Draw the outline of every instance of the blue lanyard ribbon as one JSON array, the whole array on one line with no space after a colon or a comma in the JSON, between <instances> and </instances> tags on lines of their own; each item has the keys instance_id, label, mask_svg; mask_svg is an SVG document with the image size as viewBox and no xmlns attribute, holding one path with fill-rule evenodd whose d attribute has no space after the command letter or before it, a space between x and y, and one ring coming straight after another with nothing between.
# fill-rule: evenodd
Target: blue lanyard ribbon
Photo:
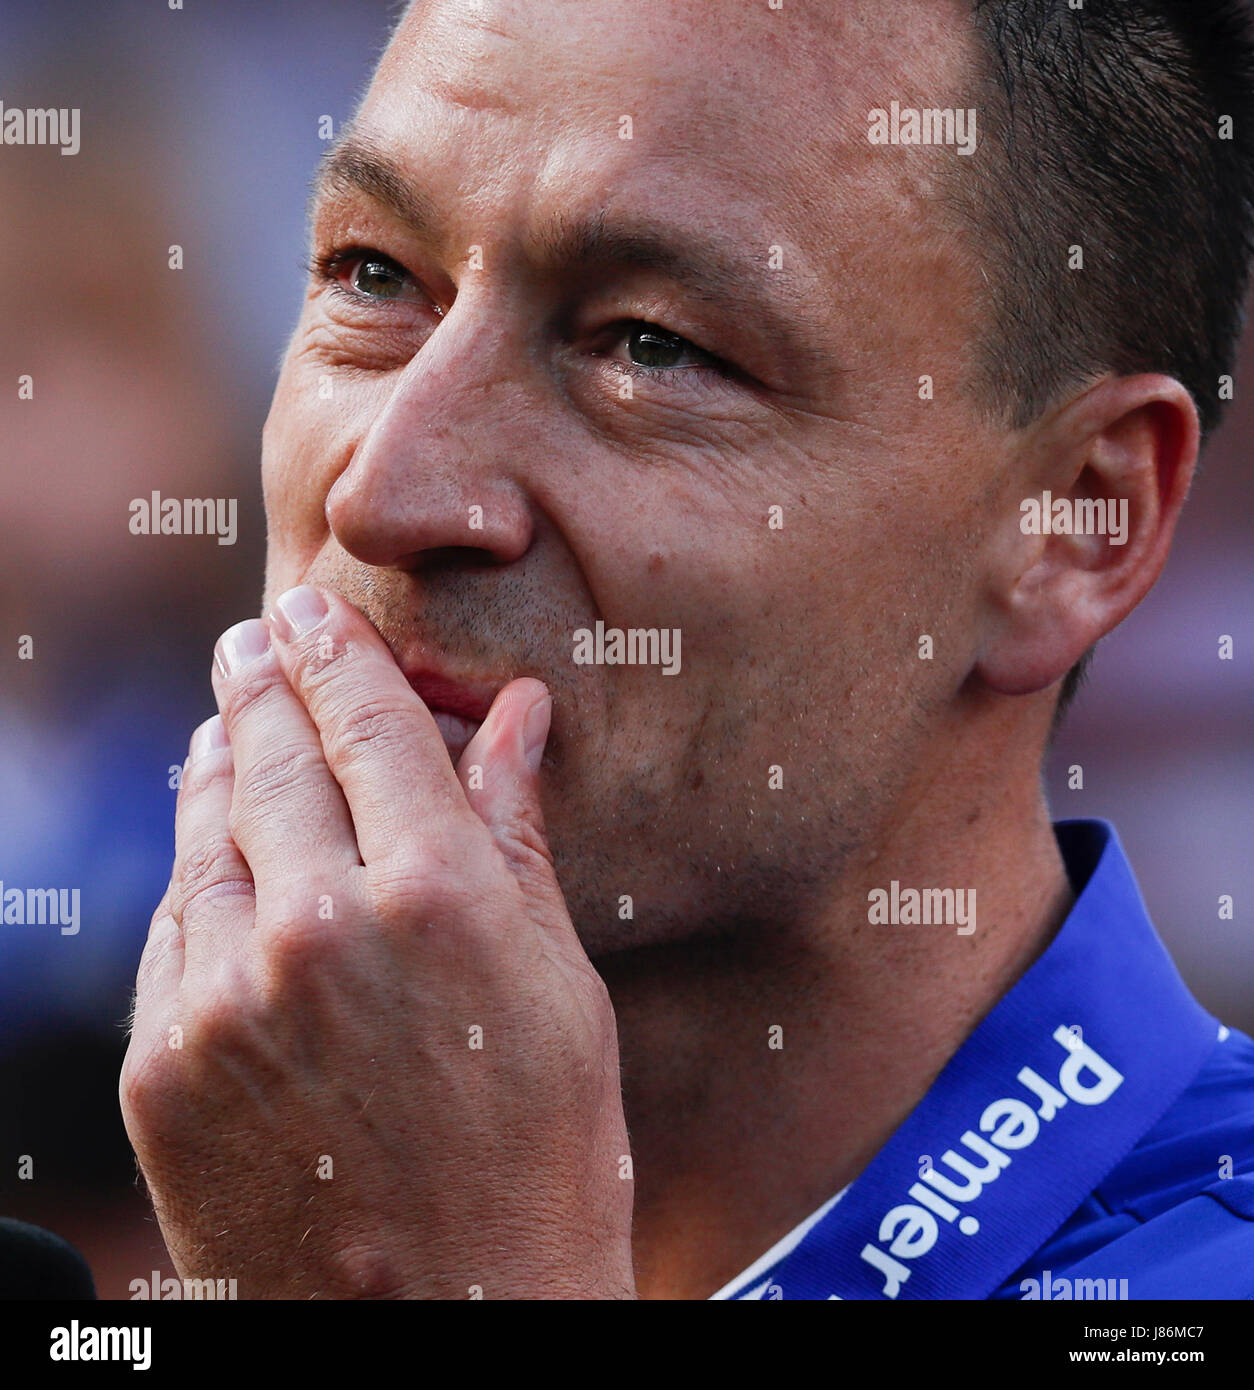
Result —
<instances>
[{"instance_id":1,"label":"blue lanyard ribbon","mask_svg":"<svg viewBox=\"0 0 1254 1390\"><path fill-rule=\"evenodd\" d=\"M770 1272L768 1297L790 1299L987 1299L1047 1241L1185 1089L1217 1042L1218 1023L1191 997L1154 932L1112 826L1081 820L1056 827L1065 856L1096 843L1100 857L1066 921L1047 950L968 1038L924 1097L845 1195Z\"/></svg>"}]
</instances>

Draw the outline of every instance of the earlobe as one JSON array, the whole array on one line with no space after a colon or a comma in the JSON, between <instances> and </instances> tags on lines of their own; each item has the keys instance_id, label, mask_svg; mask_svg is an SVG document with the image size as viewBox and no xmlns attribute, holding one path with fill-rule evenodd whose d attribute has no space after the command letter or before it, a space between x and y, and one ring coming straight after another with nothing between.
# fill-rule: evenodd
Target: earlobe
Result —
<instances>
[{"instance_id":1,"label":"earlobe","mask_svg":"<svg viewBox=\"0 0 1254 1390\"><path fill-rule=\"evenodd\" d=\"M1197 410L1185 387L1170 377L1149 375L1103 380L1044 424L1039 439L1024 453L1026 482L1002 523L1007 529L1002 575L993 579L988 635L975 671L980 680L998 694L1032 694L1059 682L1087 650L1122 621L1144 597L1162 570L1195 465L1201 436Z\"/></svg>"}]
</instances>

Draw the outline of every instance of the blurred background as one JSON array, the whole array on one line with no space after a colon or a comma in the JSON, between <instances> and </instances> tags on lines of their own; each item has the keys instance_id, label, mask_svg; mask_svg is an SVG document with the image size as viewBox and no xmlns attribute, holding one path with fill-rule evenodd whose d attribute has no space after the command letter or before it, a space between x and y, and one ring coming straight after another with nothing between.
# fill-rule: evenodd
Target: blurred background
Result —
<instances>
[{"instance_id":1,"label":"blurred background","mask_svg":"<svg viewBox=\"0 0 1254 1390\"><path fill-rule=\"evenodd\" d=\"M326 116L336 133L352 111L398 7L383 0L263 0L171 10L152 0L60 0L54 15L38 0L7 0L0 14L0 98L7 107L80 107L82 149L72 158L45 147L3 146L0 170L0 596L0 883L81 889L81 931L68 936L47 925L0 927L0 1214L45 1225L84 1251L102 1297L127 1298L131 1279L172 1273L118 1114L117 1087L135 967L172 858L173 771L182 764L191 728L215 711L207 673L215 637L260 606L264 537L258 470L260 431L304 282L304 206ZM1254 1031L1254 869L1252 865L1254 562L1248 535L1254 485L1246 446L1254 423L1252 333L1231 414L1204 461L1166 576L1130 620L1100 648L1092 676L1054 745L1047 777L1055 817L1104 816L1117 825L1161 933L1198 998L1231 1025ZM238 540L130 534L129 503L156 490L164 497L237 498ZM1232 637L1236 660L1219 660L1221 636ZM21 375L33 377L33 398L17 399ZM1218 916L1223 894L1236 903L1232 921ZM183 269L169 269L170 247L182 247Z\"/></svg>"},{"instance_id":2,"label":"blurred background","mask_svg":"<svg viewBox=\"0 0 1254 1390\"><path fill-rule=\"evenodd\" d=\"M0 926L0 1214L47 1226L86 1254L102 1297L128 1297L131 1279L173 1272L142 1190L118 1111L117 1084L134 975L150 916L170 874L174 787L191 729L215 710L208 678L212 647L223 628L260 610L265 533L258 472L260 435L282 350L296 319L305 277L304 209L325 116L337 134L369 77L395 7L380 0L252 0L169 9L166 0L6 1L0 8L0 98L7 107L80 107L81 152L69 158L48 147L0 146L0 615L0 881L16 887L54 885L81 889L81 931L66 936L52 926ZM164 497L238 499L238 537L131 535L129 502L157 490ZM33 377L33 399L18 400L20 375ZM182 247L183 270L170 269L170 247ZM19 658L20 637L30 637L31 660ZM31 1176L19 1177L19 1156L30 1155Z\"/></svg>"}]
</instances>

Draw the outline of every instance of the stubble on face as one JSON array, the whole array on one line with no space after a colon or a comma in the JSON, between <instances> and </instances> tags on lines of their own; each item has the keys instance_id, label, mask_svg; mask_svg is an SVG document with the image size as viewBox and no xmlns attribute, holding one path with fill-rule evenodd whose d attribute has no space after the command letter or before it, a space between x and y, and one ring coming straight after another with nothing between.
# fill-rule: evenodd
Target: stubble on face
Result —
<instances>
[{"instance_id":1,"label":"stubble on face","mask_svg":"<svg viewBox=\"0 0 1254 1390\"><path fill-rule=\"evenodd\" d=\"M851 858L880 836L924 755L930 724L962 657L923 671L915 650L918 632L956 630L969 577L956 525L966 482L938 502L936 473L964 465L959 409L938 403L922 414L915 393L918 354L947 368L961 355L962 317L944 307L964 278L918 221L931 176L920 162L887 175L858 144L861 98L846 96L837 140L825 128L817 93L892 73L895 49L887 32L865 38L843 21L825 35L838 51L825 57L767 31L745 40L725 17L715 26L702 7L637 15L629 33L601 24L583 38L583 69L565 46L547 65L528 43L472 37L459 61L457 17L432 4L404 21L362 111L365 123L382 110L395 128L408 85L428 80L458 111L485 110L482 157L507 170L510 140L547 138L567 80L573 122L597 80L654 63L665 81L606 96L607 106L651 109L672 143L656 150L641 133L638 158L673 165L685 140L693 170L720 165L724 187L740 189L737 217L768 232L780 221L827 265L835 337L812 343L849 381L845 398L783 403L775 427L747 433L680 428L625 470L618 450L591 463L616 475L622 522L608 531L624 567L643 568L654 551L670 555L652 585L689 598L683 674L671 680L654 668L575 667L570 636L601 612L606 577L586 572L598 540L575 509L543 520L530 553L505 566L466 550L430 551L408 566L369 566L328 536L283 557L283 526L273 527L272 569L333 588L362 610L397 654L425 643L455 672L501 680L534 674L554 693L554 725L544 769L544 803L550 843L574 922L594 959L642 945L753 934L818 915ZM316 447L290 409L271 432L275 460ZM301 471L291 466L266 492L276 511L300 505ZM495 130L534 99L548 124L518 118L499 150ZM351 466L366 417L349 429L337 469ZM769 506L782 500L787 521L779 538L766 533ZM744 198L764 185L764 168L775 175L760 209L745 211ZM895 217L917 256L894 245L882 227ZM689 53L677 64L675 25L691 24ZM765 84L755 50L775 62L775 89ZM420 149L425 131L417 113L410 139ZM520 145L522 166L547 156ZM595 183L597 143L586 156Z\"/></svg>"}]
</instances>

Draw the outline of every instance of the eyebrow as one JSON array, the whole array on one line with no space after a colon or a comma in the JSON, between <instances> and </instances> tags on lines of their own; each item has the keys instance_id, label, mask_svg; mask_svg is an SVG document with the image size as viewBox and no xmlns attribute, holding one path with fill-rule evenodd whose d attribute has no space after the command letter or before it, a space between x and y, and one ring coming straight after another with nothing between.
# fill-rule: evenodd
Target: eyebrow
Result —
<instances>
[{"instance_id":1,"label":"eyebrow","mask_svg":"<svg viewBox=\"0 0 1254 1390\"><path fill-rule=\"evenodd\" d=\"M805 356L814 350L796 339L796 323L812 296L791 270L766 268L767 245L762 245L760 259L735 253L723 242L687 229L660 226L652 222L627 220L610 226L603 210L583 219L558 218L539 236L539 263L549 271L622 266L659 273L703 299L723 307L742 306L767 319L773 332ZM434 201L408 181L397 165L367 136L348 126L325 155L315 175L310 206L311 218L322 200L362 193L388 210L422 239L434 240L440 220Z\"/></svg>"},{"instance_id":2,"label":"eyebrow","mask_svg":"<svg viewBox=\"0 0 1254 1390\"><path fill-rule=\"evenodd\" d=\"M616 264L659 273L711 302L739 302L768 303L773 297L758 289L768 276L784 290L784 302L800 297L790 274L766 270L766 246L762 248L762 262L733 253L722 243L686 229L662 228L648 222L625 221L609 226L605 213L600 211L590 217L572 222L561 218L541 236L542 261L549 267L592 268Z\"/></svg>"},{"instance_id":3,"label":"eyebrow","mask_svg":"<svg viewBox=\"0 0 1254 1390\"><path fill-rule=\"evenodd\" d=\"M421 235L431 235L438 220L434 203L406 180L397 167L369 140L349 125L345 128L319 164L315 173L308 212L311 220L319 204L331 197L363 193L380 203Z\"/></svg>"}]
</instances>

